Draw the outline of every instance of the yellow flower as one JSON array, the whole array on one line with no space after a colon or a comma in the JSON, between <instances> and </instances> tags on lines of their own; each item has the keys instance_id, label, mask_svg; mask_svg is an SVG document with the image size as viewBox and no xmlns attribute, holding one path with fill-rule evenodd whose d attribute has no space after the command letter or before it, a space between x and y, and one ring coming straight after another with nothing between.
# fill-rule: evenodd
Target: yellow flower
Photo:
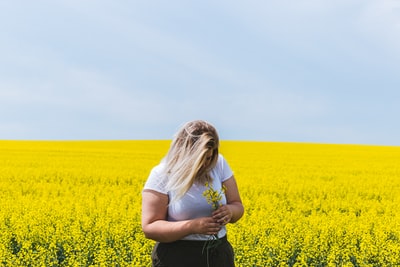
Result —
<instances>
[{"instance_id":1,"label":"yellow flower","mask_svg":"<svg viewBox=\"0 0 400 267\"><path fill-rule=\"evenodd\" d=\"M222 199L222 195L226 192L226 187L223 185L221 189L218 191L213 188L207 181L204 186L208 188L203 192L203 195L206 199L209 204L212 205L213 210L215 210L219 208L221 199Z\"/></svg>"}]
</instances>

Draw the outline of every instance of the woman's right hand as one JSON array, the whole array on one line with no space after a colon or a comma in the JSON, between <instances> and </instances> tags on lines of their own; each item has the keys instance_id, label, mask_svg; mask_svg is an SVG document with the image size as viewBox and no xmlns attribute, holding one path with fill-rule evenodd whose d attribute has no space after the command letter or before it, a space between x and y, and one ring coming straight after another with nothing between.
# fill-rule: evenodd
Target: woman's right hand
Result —
<instances>
[{"instance_id":1,"label":"woman's right hand","mask_svg":"<svg viewBox=\"0 0 400 267\"><path fill-rule=\"evenodd\" d=\"M211 217L200 217L202 218L197 218L192 220L193 229L193 233L196 234L200 234L213 235L217 234L220 230L221 229L221 225L215 220Z\"/></svg>"}]
</instances>

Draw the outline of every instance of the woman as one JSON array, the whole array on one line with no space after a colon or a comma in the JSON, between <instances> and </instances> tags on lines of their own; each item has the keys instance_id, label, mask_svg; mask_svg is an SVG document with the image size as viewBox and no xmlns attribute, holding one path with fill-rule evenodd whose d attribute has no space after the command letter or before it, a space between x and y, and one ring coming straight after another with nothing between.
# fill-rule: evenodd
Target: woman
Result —
<instances>
[{"instance_id":1,"label":"woman","mask_svg":"<svg viewBox=\"0 0 400 267\"><path fill-rule=\"evenodd\" d=\"M147 238L157 241L152 252L152 260L153 266L174 267L234 267L234 257L232 247L226 237L226 224L236 222L243 216L244 210L234 176L223 156L218 153L219 139L216 129L205 121L198 120L186 123L177 133L166 156L161 163L153 168L144 187L142 194L142 229ZM221 194L218 199L214 199L216 205L210 205L205 193L210 188Z\"/></svg>"}]
</instances>

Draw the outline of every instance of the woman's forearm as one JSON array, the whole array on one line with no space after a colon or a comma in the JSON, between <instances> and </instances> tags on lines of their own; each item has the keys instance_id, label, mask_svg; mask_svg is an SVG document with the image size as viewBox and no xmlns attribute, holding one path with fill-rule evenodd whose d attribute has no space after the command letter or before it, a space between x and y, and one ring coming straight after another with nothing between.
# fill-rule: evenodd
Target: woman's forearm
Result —
<instances>
[{"instance_id":1,"label":"woman's forearm","mask_svg":"<svg viewBox=\"0 0 400 267\"><path fill-rule=\"evenodd\" d=\"M232 214L231 218L229 222L231 223L235 223L236 222L243 216L244 212L244 208L241 202L235 202L227 204L227 205Z\"/></svg>"},{"instance_id":2,"label":"woman's forearm","mask_svg":"<svg viewBox=\"0 0 400 267\"><path fill-rule=\"evenodd\" d=\"M156 220L152 222L143 225L143 231L146 237L154 240L160 242L172 242L183 238L188 235L193 234L198 234L213 235L218 233L221 229L221 225L215 220L211 217L201 217L196 219L180 221L172 222L164 220Z\"/></svg>"},{"instance_id":3,"label":"woman's forearm","mask_svg":"<svg viewBox=\"0 0 400 267\"><path fill-rule=\"evenodd\" d=\"M160 242L172 242L181 239L186 236L192 233L191 221L189 220L184 221L172 222L164 220L157 220L143 227L143 231L147 239L148 238Z\"/></svg>"}]
</instances>

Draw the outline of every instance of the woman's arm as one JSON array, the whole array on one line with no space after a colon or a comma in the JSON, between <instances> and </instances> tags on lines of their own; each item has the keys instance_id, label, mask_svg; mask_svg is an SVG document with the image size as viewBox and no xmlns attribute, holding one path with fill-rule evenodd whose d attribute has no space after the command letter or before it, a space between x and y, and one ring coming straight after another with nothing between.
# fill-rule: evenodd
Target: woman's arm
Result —
<instances>
[{"instance_id":1,"label":"woman's arm","mask_svg":"<svg viewBox=\"0 0 400 267\"><path fill-rule=\"evenodd\" d=\"M164 194L151 190L143 190L142 197L142 230L147 238L160 242L172 242L181 239L186 236L192 234L206 234L208 235L217 234L220 229L221 225L211 217L204 217L191 220L172 222L167 221L167 216L168 196Z\"/></svg>"},{"instance_id":2,"label":"woman's arm","mask_svg":"<svg viewBox=\"0 0 400 267\"><path fill-rule=\"evenodd\" d=\"M213 213L213 218L221 224L234 223L242 217L244 213L244 208L240 196L237 184L234 175L222 183L226 189L225 193L227 204L222 206Z\"/></svg>"}]
</instances>

